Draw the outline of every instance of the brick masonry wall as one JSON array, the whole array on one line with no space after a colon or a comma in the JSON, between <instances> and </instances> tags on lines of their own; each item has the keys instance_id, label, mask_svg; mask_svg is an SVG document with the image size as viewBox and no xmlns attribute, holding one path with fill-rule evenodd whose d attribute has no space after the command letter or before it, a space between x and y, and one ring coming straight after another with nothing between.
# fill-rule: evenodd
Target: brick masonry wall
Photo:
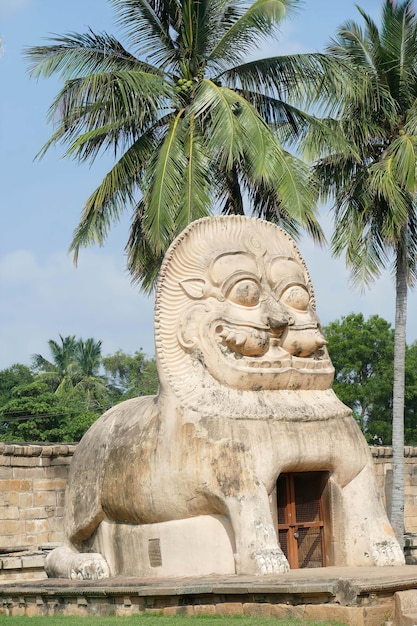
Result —
<instances>
[{"instance_id":1,"label":"brick masonry wall","mask_svg":"<svg viewBox=\"0 0 417 626\"><path fill-rule=\"evenodd\" d=\"M40 445L10 444L0 442L0 552L12 551L20 548L38 548L44 544L61 542L63 538L63 513L64 495L69 466L76 446L71 444ZM405 532L417 534L417 447L405 447ZM392 479L392 452L390 447L371 447L376 470L378 485L382 497L389 513L390 503L389 493Z\"/></svg>"},{"instance_id":2,"label":"brick masonry wall","mask_svg":"<svg viewBox=\"0 0 417 626\"><path fill-rule=\"evenodd\" d=\"M417 534L417 447L405 446L404 450L405 466L404 470L405 478L404 484L405 496L404 523L405 521L405 533ZM391 501L390 495L392 484L392 451L391 447L373 447L372 445L371 450L375 465L379 489L387 511L390 515Z\"/></svg>"},{"instance_id":3,"label":"brick masonry wall","mask_svg":"<svg viewBox=\"0 0 417 626\"><path fill-rule=\"evenodd\" d=\"M0 442L0 551L4 552L29 547L36 548L44 544L63 541L63 513L64 495L68 472L75 445L25 445L9 444Z\"/></svg>"}]
</instances>

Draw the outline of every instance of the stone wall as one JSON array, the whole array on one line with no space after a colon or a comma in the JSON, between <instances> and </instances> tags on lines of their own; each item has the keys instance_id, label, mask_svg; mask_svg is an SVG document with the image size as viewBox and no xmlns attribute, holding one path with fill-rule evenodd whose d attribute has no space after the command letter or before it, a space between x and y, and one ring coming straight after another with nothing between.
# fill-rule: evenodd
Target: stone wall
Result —
<instances>
[{"instance_id":1,"label":"stone wall","mask_svg":"<svg viewBox=\"0 0 417 626\"><path fill-rule=\"evenodd\" d=\"M417 534L417 447L405 446L404 450L405 456L405 509L404 513L405 531L406 534ZM390 496L392 483L392 451L391 447L373 447L372 445L371 449L375 464L379 488L383 500L389 516L391 505L391 500Z\"/></svg>"},{"instance_id":2,"label":"stone wall","mask_svg":"<svg viewBox=\"0 0 417 626\"><path fill-rule=\"evenodd\" d=\"M0 553L11 552L29 548L38 548L44 544L61 542L63 538L63 501L69 465L76 445L25 445L7 444L0 442Z\"/></svg>"},{"instance_id":3,"label":"stone wall","mask_svg":"<svg viewBox=\"0 0 417 626\"><path fill-rule=\"evenodd\" d=\"M71 444L41 445L9 444L0 442L0 554L16 552L26 549L39 549L48 544L60 543L63 539L63 526L62 528L64 494L68 470L75 447ZM409 534L417 534L417 447L405 447L405 532ZM389 495L392 478L392 452L390 447L372 447L380 491L389 513L390 504Z\"/></svg>"}]
</instances>

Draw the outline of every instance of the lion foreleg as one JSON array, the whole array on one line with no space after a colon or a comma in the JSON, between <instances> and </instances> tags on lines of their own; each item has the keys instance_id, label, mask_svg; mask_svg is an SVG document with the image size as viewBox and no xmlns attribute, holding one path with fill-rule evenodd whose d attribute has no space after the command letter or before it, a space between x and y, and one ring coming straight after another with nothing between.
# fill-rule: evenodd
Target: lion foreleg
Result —
<instances>
[{"instance_id":1,"label":"lion foreleg","mask_svg":"<svg viewBox=\"0 0 417 626\"><path fill-rule=\"evenodd\" d=\"M98 528L104 518L104 514L100 502L100 484L89 485L86 493L84 484L71 481L67 487L64 526L65 544L52 551L47 557L45 563L45 570L49 577L53 577L86 580L95 580L109 577L111 572L106 559L99 553L88 551L89 547L88 542ZM77 467L75 462L72 476L77 475Z\"/></svg>"},{"instance_id":2,"label":"lion foreleg","mask_svg":"<svg viewBox=\"0 0 417 626\"><path fill-rule=\"evenodd\" d=\"M348 565L403 565L405 561L403 553L397 541L390 525L378 492L372 461L371 459L357 476L341 489L345 522L346 550Z\"/></svg>"},{"instance_id":3,"label":"lion foreleg","mask_svg":"<svg viewBox=\"0 0 417 626\"><path fill-rule=\"evenodd\" d=\"M226 504L235 535L236 553L235 552L236 574L264 575L276 573L284 573L289 571L289 564L278 543L277 536L270 509L268 496L265 488L261 485L258 492L249 496L244 495L226 498Z\"/></svg>"},{"instance_id":4,"label":"lion foreleg","mask_svg":"<svg viewBox=\"0 0 417 626\"><path fill-rule=\"evenodd\" d=\"M46 558L45 563L45 571L49 577L53 577L86 580L95 580L110 577L110 572L109 567L106 561L102 555L97 553L81 553L77 551L71 546L67 545L63 545L50 552Z\"/></svg>"}]
</instances>

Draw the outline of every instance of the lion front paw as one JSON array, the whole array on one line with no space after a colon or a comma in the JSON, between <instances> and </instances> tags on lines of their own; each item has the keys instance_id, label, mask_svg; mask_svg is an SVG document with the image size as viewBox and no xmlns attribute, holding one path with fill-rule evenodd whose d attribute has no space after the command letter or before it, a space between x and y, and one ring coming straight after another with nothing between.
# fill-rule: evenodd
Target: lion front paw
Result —
<instances>
[{"instance_id":1,"label":"lion front paw","mask_svg":"<svg viewBox=\"0 0 417 626\"><path fill-rule=\"evenodd\" d=\"M69 578L76 580L95 580L107 578L110 576L110 572L108 564L102 555L95 553L79 553L72 559L69 571Z\"/></svg>"},{"instance_id":2,"label":"lion front paw","mask_svg":"<svg viewBox=\"0 0 417 626\"><path fill-rule=\"evenodd\" d=\"M286 557L280 549L265 549L255 553L254 558L256 565L256 575L279 574L283 574L288 572L290 568Z\"/></svg>"},{"instance_id":3,"label":"lion front paw","mask_svg":"<svg viewBox=\"0 0 417 626\"><path fill-rule=\"evenodd\" d=\"M387 540L373 543L371 547L371 553L375 566L397 566L405 564L404 554L399 545L395 540Z\"/></svg>"}]
</instances>

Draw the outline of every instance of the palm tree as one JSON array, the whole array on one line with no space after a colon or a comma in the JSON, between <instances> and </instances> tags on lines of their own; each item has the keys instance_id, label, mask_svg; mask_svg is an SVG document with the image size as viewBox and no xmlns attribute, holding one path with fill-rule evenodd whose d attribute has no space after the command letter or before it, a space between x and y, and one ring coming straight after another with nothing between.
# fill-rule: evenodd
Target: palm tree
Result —
<instances>
[{"instance_id":1,"label":"palm tree","mask_svg":"<svg viewBox=\"0 0 417 626\"><path fill-rule=\"evenodd\" d=\"M89 338L85 341L81 339L77 342L75 356L76 382L74 386L74 391L80 391L86 396L87 402L87 409L90 409L98 400L105 390L105 382L103 377L99 375L99 372L102 361L101 351L102 341L96 341L92 338Z\"/></svg>"},{"instance_id":2,"label":"palm tree","mask_svg":"<svg viewBox=\"0 0 417 626\"><path fill-rule=\"evenodd\" d=\"M60 336L60 344L52 339L48 341L49 348L52 355L52 361L50 361L40 354L33 355L32 360L33 366L38 372L36 376L37 379L45 381L52 390L58 395L64 394L72 389L74 385L75 375L75 359L77 348L77 343L74 335L65 337Z\"/></svg>"},{"instance_id":3,"label":"palm tree","mask_svg":"<svg viewBox=\"0 0 417 626\"><path fill-rule=\"evenodd\" d=\"M393 0L384 0L380 27L359 7L364 27L350 20L342 25L326 53L341 64L341 80L345 81L343 65L354 69L359 87L356 98L352 97L353 90L343 92L337 114L322 121L325 126L345 139L343 149L335 150L329 146L321 134L312 129L305 139L304 147L312 155L320 155L315 167L324 199L334 196L335 227L332 242L332 250L338 257L344 250L355 283L370 284L389 263L395 277L396 300L395 309L393 412L393 484L391 521L398 539L403 544L404 520L404 403L407 293L416 281L417 224L416 182L417 110L417 22L411 0L398 3Z\"/></svg>"},{"instance_id":4,"label":"palm tree","mask_svg":"<svg viewBox=\"0 0 417 626\"><path fill-rule=\"evenodd\" d=\"M47 383L51 390L58 395L73 394L80 394L85 401L87 410L94 404L105 389L104 379L98 374L102 363L101 350L102 341L96 341L92 338L76 340L75 336L63 337L59 335L61 343L51 340L47 341L53 358L51 362L40 354L33 355L32 360L34 368L38 370L36 379Z\"/></svg>"},{"instance_id":5,"label":"palm tree","mask_svg":"<svg viewBox=\"0 0 417 626\"><path fill-rule=\"evenodd\" d=\"M80 161L92 161L106 149L114 152L116 163L87 201L71 245L76 262L80 247L104 242L112 223L118 221L127 204L132 206L132 221L127 247L128 266L133 278L150 291L166 247L188 223L213 212L243 213L246 203L251 213L278 223L295 236L304 227L318 242L323 239L314 208L315 194L307 166L283 149L276 134L285 128L290 135L309 120L293 105L288 104L289 94L301 104L318 81L323 55L301 55L250 60L248 55L274 33L284 17L298 5L299 0L145 0L110 0L126 36L129 49L112 36L104 33L69 34L52 38L50 45L28 48L32 77L60 75L65 84L50 108L50 117L56 124L55 131L39 155L55 144L67 145L66 155Z\"/></svg>"}]
</instances>

